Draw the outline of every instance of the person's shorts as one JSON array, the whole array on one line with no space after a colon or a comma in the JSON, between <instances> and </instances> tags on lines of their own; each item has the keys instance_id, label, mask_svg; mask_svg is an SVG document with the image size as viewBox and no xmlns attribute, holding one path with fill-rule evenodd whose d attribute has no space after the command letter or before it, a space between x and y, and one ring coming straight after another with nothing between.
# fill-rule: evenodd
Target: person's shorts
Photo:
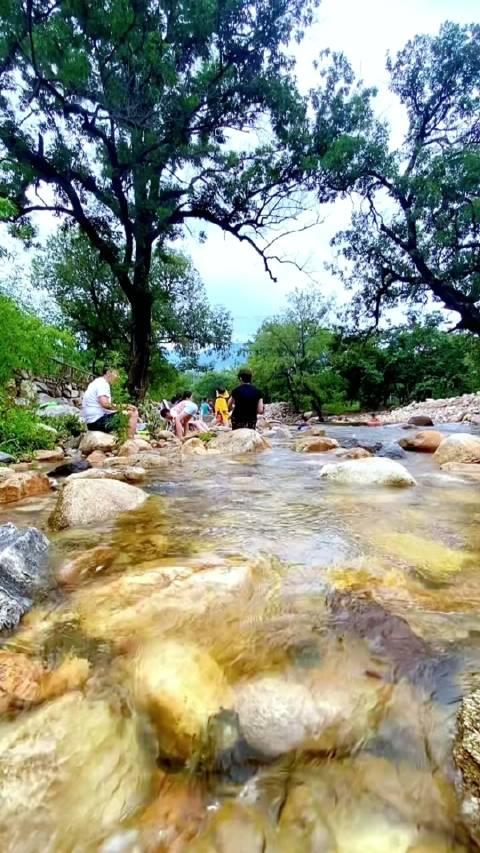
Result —
<instances>
[{"instance_id":1,"label":"person's shorts","mask_svg":"<svg viewBox=\"0 0 480 853\"><path fill-rule=\"evenodd\" d=\"M87 429L90 431L98 431L108 433L113 432L119 428L119 418L117 413L113 413L110 415L104 415L95 421L87 424Z\"/></svg>"},{"instance_id":2,"label":"person's shorts","mask_svg":"<svg viewBox=\"0 0 480 853\"><path fill-rule=\"evenodd\" d=\"M247 429L256 430L257 422L255 418L255 420L237 421L232 418L232 430Z\"/></svg>"}]
</instances>

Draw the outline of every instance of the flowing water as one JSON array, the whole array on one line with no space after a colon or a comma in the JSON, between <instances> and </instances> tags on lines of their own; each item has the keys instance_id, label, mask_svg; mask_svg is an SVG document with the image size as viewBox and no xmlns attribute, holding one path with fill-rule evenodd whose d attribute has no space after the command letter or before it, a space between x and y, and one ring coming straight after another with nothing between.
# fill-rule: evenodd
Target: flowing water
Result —
<instances>
[{"instance_id":1,"label":"flowing water","mask_svg":"<svg viewBox=\"0 0 480 853\"><path fill-rule=\"evenodd\" d=\"M147 504L111 525L53 534L52 572L83 553L83 574L39 604L6 643L5 650L22 656L26 680L31 676L27 663L40 668L44 701L20 701L5 712L0 727L0 780L0 849L6 853L116 851L181 851L355 853L473 850L462 825L456 794L452 748L457 710L463 695L480 686L479 485L441 473L430 456L411 453L405 463L419 484L405 489L342 487L318 478L328 454L295 454L286 442L274 441L272 451L238 458L194 457L170 466L150 486ZM44 527L53 497L12 506L1 519ZM390 442L404 433L395 428L360 430L338 428L328 435Z\"/></svg>"}]
</instances>

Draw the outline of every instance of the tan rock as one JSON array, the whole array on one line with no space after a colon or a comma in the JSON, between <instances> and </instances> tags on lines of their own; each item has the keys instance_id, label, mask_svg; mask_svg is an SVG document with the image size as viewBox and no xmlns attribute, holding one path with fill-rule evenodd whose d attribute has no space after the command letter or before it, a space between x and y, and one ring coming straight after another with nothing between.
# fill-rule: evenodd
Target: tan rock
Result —
<instances>
[{"instance_id":1,"label":"tan rock","mask_svg":"<svg viewBox=\"0 0 480 853\"><path fill-rule=\"evenodd\" d=\"M201 456L205 456L208 452L207 448L205 445L205 443L198 438L190 439L183 444L183 452L188 455Z\"/></svg>"},{"instance_id":2,"label":"tan rock","mask_svg":"<svg viewBox=\"0 0 480 853\"><path fill-rule=\"evenodd\" d=\"M40 697L40 684L44 671L41 663L33 660L23 654L15 652L0 651L0 712L4 713L9 710L38 702Z\"/></svg>"},{"instance_id":3,"label":"tan rock","mask_svg":"<svg viewBox=\"0 0 480 853\"><path fill-rule=\"evenodd\" d=\"M2 793L0 804L0 848L3 853L37 853L48 850L54 853L75 849L96 850L100 839L144 805L150 795L154 758L154 751L141 735L139 723L124 707L120 713L110 701L85 699L80 692L73 691L11 721L4 723L0 732L0 782Z\"/></svg>"},{"instance_id":4,"label":"tan rock","mask_svg":"<svg viewBox=\"0 0 480 853\"><path fill-rule=\"evenodd\" d=\"M102 571L110 566L115 556L115 551L109 546L100 545L96 547L83 552L75 557L65 561L60 567L57 572L57 579L59 583L68 585L80 581L84 578Z\"/></svg>"},{"instance_id":5,"label":"tan rock","mask_svg":"<svg viewBox=\"0 0 480 853\"><path fill-rule=\"evenodd\" d=\"M152 451L148 452L144 451L140 453L126 457L118 457L107 460L105 467L109 469L124 469L134 467L141 467L149 473L157 471L164 470L170 463L169 458L158 452Z\"/></svg>"},{"instance_id":6,"label":"tan rock","mask_svg":"<svg viewBox=\"0 0 480 853\"><path fill-rule=\"evenodd\" d=\"M304 453L319 452L326 452L338 448L338 441L330 438L321 436L315 437L304 436L296 442L295 449L298 452Z\"/></svg>"},{"instance_id":7,"label":"tan rock","mask_svg":"<svg viewBox=\"0 0 480 853\"><path fill-rule=\"evenodd\" d=\"M312 436L320 437L324 437L326 434L325 428L318 426L312 426L309 430L309 435Z\"/></svg>"},{"instance_id":8,"label":"tan rock","mask_svg":"<svg viewBox=\"0 0 480 853\"><path fill-rule=\"evenodd\" d=\"M135 701L149 716L155 726L161 752L169 757L184 760L189 758L204 736L209 718L224 708L232 707L233 695L221 669L209 654L195 645L172 640L158 640L139 647L132 666L133 672Z\"/></svg>"},{"instance_id":9,"label":"tan rock","mask_svg":"<svg viewBox=\"0 0 480 853\"><path fill-rule=\"evenodd\" d=\"M271 445L265 437L261 435L258 431L249 429L238 429L225 431L220 433L209 443L208 452L221 453L227 455L239 455L245 453L259 452L270 449Z\"/></svg>"},{"instance_id":10,"label":"tan rock","mask_svg":"<svg viewBox=\"0 0 480 853\"><path fill-rule=\"evenodd\" d=\"M104 465L107 459L106 455L103 451L99 450L95 450L87 456L87 460L92 466L96 467L100 467Z\"/></svg>"},{"instance_id":11,"label":"tan rock","mask_svg":"<svg viewBox=\"0 0 480 853\"><path fill-rule=\"evenodd\" d=\"M41 462L48 462L59 461L65 458L65 453L61 447L57 447L50 450L38 450L34 452L34 457L36 461Z\"/></svg>"},{"instance_id":12,"label":"tan rock","mask_svg":"<svg viewBox=\"0 0 480 853\"><path fill-rule=\"evenodd\" d=\"M51 484L47 475L36 471L29 471L27 472L9 472L10 476L0 479L0 504L18 501L28 497L36 496L48 493L51 489Z\"/></svg>"},{"instance_id":13,"label":"tan rock","mask_svg":"<svg viewBox=\"0 0 480 853\"><path fill-rule=\"evenodd\" d=\"M419 431L415 436L409 436L399 441L399 445L404 449L408 451L412 451L430 453L434 453L445 439L445 435L438 431L432 430Z\"/></svg>"},{"instance_id":14,"label":"tan rock","mask_svg":"<svg viewBox=\"0 0 480 853\"><path fill-rule=\"evenodd\" d=\"M442 465L441 468L448 473L464 477L476 481L480 480L480 464L476 463L470 463L450 462Z\"/></svg>"},{"instance_id":15,"label":"tan rock","mask_svg":"<svg viewBox=\"0 0 480 853\"><path fill-rule=\"evenodd\" d=\"M144 439L138 438L130 439L124 442L120 447L118 454L120 456L128 456L135 455L141 452L146 451L151 451L151 444Z\"/></svg>"},{"instance_id":16,"label":"tan rock","mask_svg":"<svg viewBox=\"0 0 480 853\"><path fill-rule=\"evenodd\" d=\"M106 466L101 468L91 468L84 471L69 475L66 479L66 482L85 479L90 480L115 480L120 482L139 483L145 480L147 475L145 469L139 466L133 466L127 465L116 468L111 468ZM130 457L121 457L124 459L130 459Z\"/></svg>"},{"instance_id":17,"label":"tan rock","mask_svg":"<svg viewBox=\"0 0 480 853\"><path fill-rule=\"evenodd\" d=\"M116 439L114 435L96 431L88 431L82 436L79 449L86 457L96 450L108 451L113 449L116 444Z\"/></svg>"},{"instance_id":18,"label":"tan rock","mask_svg":"<svg viewBox=\"0 0 480 853\"><path fill-rule=\"evenodd\" d=\"M65 658L63 662L54 670L44 674L40 684L40 693L42 700L52 699L60 696L69 691L76 690L82 687L86 682L90 673L90 662L85 658L80 658L73 656Z\"/></svg>"},{"instance_id":19,"label":"tan rock","mask_svg":"<svg viewBox=\"0 0 480 853\"><path fill-rule=\"evenodd\" d=\"M369 451L361 447L356 447L352 448L339 448L335 454L337 458L344 459L359 459L371 457L372 455Z\"/></svg>"},{"instance_id":20,"label":"tan rock","mask_svg":"<svg viewBox=\"0 0 480 853\"><path fill-rule=\"evenodd\" d=\"M480 463L480 437L465 433L456 433L447 436L438 448L434 455L435 461L442 465L450 462L467 463Z\"/></svg>"},{"instance_id":21,"label":"tan rock","mask_svg":"<svg viewBox=\"0 0 480 853\"><path fill-rule=\"evenodd\" d=\"M141 848L144 853L183 853L187 848L188 843L197 835L206 815L206 806L199 787L193 780L173 779L165 776L158 795L141 816L139 822L140 840Z\"/></svg>"},{"instance_id":22,"label":"tan rock","mask_svg":"<svg viewBox=\"0 0 480 853\"><path fill-rule=\"evenodd\" d=\"M76 479L66 483L59 493L56 506L49 520L51 529L60 530L68 527L85 526L94 522L99 523L115 518L118 514L134 509L142 504L147 498L146 493L134 486L108 479Z\"/></svg>"}]
</instances>

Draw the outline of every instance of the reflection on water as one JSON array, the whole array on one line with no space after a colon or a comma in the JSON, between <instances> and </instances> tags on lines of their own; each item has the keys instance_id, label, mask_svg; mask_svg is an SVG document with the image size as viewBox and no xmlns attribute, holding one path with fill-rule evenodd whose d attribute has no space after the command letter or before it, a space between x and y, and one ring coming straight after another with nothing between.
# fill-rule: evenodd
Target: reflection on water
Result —
<instances>
[{"instance_id":1,"label":"reflection on water","mask_svg":"<svg viewBox=\"0 0 480 853\"><path fill-rule=\"evenodd\" d=\"M338 851L344 853L455 851L471 849L460 822L451 755L455 715L462 694L480 685L478 486L438 473L431 457L411 454L405 462L418 481L418 488L398 490L337 487L317 476L327 455L296 454L283 443L268 453L242 459L194 458L166 471L152 487L150 501L112 526L55 534L53 561L63 586L28 615L0 654L1 691L6 696L0 726L0 849L6 853L38 851L232 851ZM43 524L49 502L10 509L7 516L18 523ZM375 440L393 440L401 431L375 429Z\"/></svg>"}]
</instances>

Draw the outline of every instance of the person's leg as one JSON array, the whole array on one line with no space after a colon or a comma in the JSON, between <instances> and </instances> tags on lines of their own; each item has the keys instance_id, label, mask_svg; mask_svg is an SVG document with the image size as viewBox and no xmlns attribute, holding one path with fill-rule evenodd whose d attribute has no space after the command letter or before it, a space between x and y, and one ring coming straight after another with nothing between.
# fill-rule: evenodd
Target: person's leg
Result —
<instances>
[{"instance_id":1,"label":"person's leg","mask_svg":"<svg viewBox=\"0 0 480 853\"><path fill-rule=\"evenodd\" d=\"M192 415L184 414L180 419L182 424L183 430L183 437L184 437L188 434L189 426L190 420L191 422Z\"/></svg>"},{"instance_id":2,"label":"person's leg","mask_svg":"<svg viewBox=\"0 0 480 853\"><path fill-rule=\"evenodd\" d=\"M174 421L175 435L181 440L183 437L183 427L181 417L176 417Z\"/></svg>"},{"instance_id":3,"label":"person's leg","mask_svg":"<svg viewBox=\"0 0 480 853\"><path fill-rule=\"evenodd\" d=\"M135 436L138 422L138 410L128 412L128 438L132 440Z\"/></svg>"}]
</instances>

